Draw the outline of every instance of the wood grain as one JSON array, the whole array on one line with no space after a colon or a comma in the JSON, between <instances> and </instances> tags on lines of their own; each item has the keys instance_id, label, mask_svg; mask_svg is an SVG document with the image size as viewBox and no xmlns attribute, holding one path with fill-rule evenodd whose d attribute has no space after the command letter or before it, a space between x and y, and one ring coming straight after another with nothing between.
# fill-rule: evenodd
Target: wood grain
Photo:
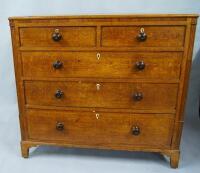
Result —
<instances>
[{"instance_id":1,"label":"wood grain","mask_svg":"<svg viewBox=\"0 0 200 173\"><path fill-rule=\"evenodd\" d=\"M49 141L62 141L66 143L72 143L92 145L113 145L111 144L124 146L129 145L141 146L160 147L168 148L170 145L172 130L172 125L173 119L171 115L166 114L161 116L158 114L136 114L114 113L88 112L83 113L81 112L77 112L49 111L44 111L28 110L27 115L28 131L30 139L42 140ZM132 126L139 126L141 132L137 137L132 134ZM61 121L64 125L64 129L61 131L56 130L56 124ZM100 115L97 120L96 114Z\"/></svg>"},{"instance_id":2,"label":"wood grain","mask_svg":"<svg viewBox=\"0 0 200 173\"><path fill-rule=\"evenodd\" d=\"M46 145L122 150L159 152L170 157L171 168L177 168L180 155L179 149L184 118L183 114L186 96L197 19L198 15L192 14L162 14L142 15L136 14L134 15L95 15L73 16L51 16L13 17L9 18L12 37L13 51L20 119L20 124L22 137L21 144L22 156L26 158L29 156L29 148L33 146ZM137 38L142 27L148 39L141 42ZM53 41L52 35L57 28L62 36L59 41ZM55 69L52 64L59 60L62 64L62 68ZM142 61L146 67L140 71L135 64ZM55 93L59 89L65 94L59 99L55 97ZM143 99L135 101L135 93L141 97L141 92ZM96 57L99 53L100 58Z\"/></svg>"},{"instance_id":3,"label":"wood grain","mask_svg":"<svg viewBox=\"0 0 200 173\"><path fill-rule=\"evenodd\" d=\"M25 82L25 87L26 103L30 105L56 106L71 107L92 107L115 108L120 108L143 109L175 109L176 107L177 84L156 84L134 83L107 83L83 82L45 82L35 81L29 82ZM134 98L134 94L140 92L143 94L143 99L140 101L136 101ZM59 99L55 97L56 90L62 90L63 94L62 98ZM98 83L100 86L99 91L97 88Z\"/></svg>"},{"instance_id":4,"label":"wood grain","mask_svg":"<svg viewBox=\"0 0 200 173\"><path fill-rule=\"evenodd\" d=\"M102 46L109 47L107 46L118 47L127 47L131 46L136 47L172 47L177 46L175 47L180 47L184 45L184 41L185 27L183 26L177 26L179 27L173 26L139 26L135 27L129 26L130 27L124 26L118 26L114 27L106 26L102 28ZM143 42L137 40L137 36L139 33L141 28L144 28L144 31L147 35L147 40Z\"/></svg>"},{"instance_id":5,"label":"wood grain","mask_svg":"<svg viewBox=\"0 0 200 173\"><path fill-rule=\"evenodd\" d=\"M98 52L93 52L22 52L22 56L23 74L24 77L49 77L62 78L67 77L74 78L72 77L109 78L121 78L158 79L179 79L182 59L182 53L162 52L164 53L154 53L126 52ZM145 63L145 67L143 70L139 70L136 66L136 63L141 61ZM55 69L52 64L56 62L59 61L62 63L62 67L58 69ZM99 55L99 58L96 56Z\"/></svg>"},{"instance_id":6,"label":"wood grain","mask_svg":"<svg viewBox=\"0 0 200 173\"><path fill-rule=\"evenodd\" d=\"M49 47L53 46L54 47L79 47L83 46L87 47L91 47L96 45L96 28L94 27L47 27L44 28L40 27L36 27L32 28L20 28L20 38L21 46L32 47L45 47L45 46ZM59 29L62 36L62 38L59 42L55 42L52 38L52 34L54 33L55 29Z\"/></svg>"}]
</instances>

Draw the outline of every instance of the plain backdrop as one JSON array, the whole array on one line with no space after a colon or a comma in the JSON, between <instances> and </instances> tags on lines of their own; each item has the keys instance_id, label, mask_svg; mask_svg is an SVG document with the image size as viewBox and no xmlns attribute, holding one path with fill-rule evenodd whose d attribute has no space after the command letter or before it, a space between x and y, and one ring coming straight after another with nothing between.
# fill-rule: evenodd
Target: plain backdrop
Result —
<instances>
[{"instance_id":1,"label":"plain backdrop","mask_svg":"<svg viewBox=\"0 0 200 173\"><path fill-rule=\"evenodd\" d=\"M9 28L8 17L13 16L52 15L101 14L113 14L156 13L195 13L200 14L200 0L120 0L15 0L0 0L0 172L3 173L10 172L12 167L14 172L21 171L23 172L21 167L27 165L24 171L31 172L35 172L30 168L33 163L38 170L42 169L40 162L44 161L44 157L40 156L42 160L35 160L35 162L21 160L19 146L20 135L19 135L18 112L16 98L16 94L14 73L12 52L10 32ZM199 153L195 149L200 149L200 147L194 146L200 143L195 141L200 139L199 138L198 132L200 124L198 117L198 111L200 92L200 19L197 28L194 51L192 68L186 109L186 118L187 122L186 127L188 127L183 143L186 149L188 144L194 156L189 156L185 157L184 164L192 158L200 158ZM118 165L116 172L121 172L119 166L130 172L132 167L129 168L131 161L126 163L123 159L127 155L127 153L123 153L119 160L115 160L110 162L111 167L107 167L109 173ZM74 162L82 163L84 165L85 162L79 162L74 158L76 155L84 157L87 151L77 150L76 151L71 161L68 160L70 164ZM160 171L160 167L158 166L153 169L152 167L147 169L146 170L145 163L140 167L136 166L140 171L149 172L147 170ZM139 160L136 160L137 164L140 160L145 160L146 157L148 162L153 156L146 155L143 157L139 157ZM62 167L65 162L65 156L58 158ZM51 155L48 161L53 164L54 162ZM91 172L96 171L95 167L91 167L90 173ZM118 158L119 153L115 153L113 157ZM44 170L51 172L53 168L48 170L45 166ZM94 160L90 160L91 165L88 163L89 166L92 166ZM78 171L84 171L80 168L75 166ZM96 152L90 150L92 156ZM154 157L153 162L160 159ZM64 154L70 151L68 150L64 150ZM198 168L199 163L193 167ZM109 166L102 162L105 167ZM165 168L166 172L169 172L169 170ZM109 155L102 151L105 155ZM45 161L44 165L48 165ZM191 153L189 150L187 154ZM71 159L68 156L67 159ZM164 163L160 165L162 167Z\"/></svg>"}]
</instances>

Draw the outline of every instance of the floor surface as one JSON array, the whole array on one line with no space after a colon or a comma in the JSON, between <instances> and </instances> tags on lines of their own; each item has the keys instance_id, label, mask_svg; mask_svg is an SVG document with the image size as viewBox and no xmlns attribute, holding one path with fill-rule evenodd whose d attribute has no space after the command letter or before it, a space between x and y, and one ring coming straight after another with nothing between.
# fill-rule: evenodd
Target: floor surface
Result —
<instances>
[{"instance_id":1,"label":"floor surface","mask_svg":"<svg viewBox=\"0 0 200 173\"><path fill-rule=\"evenodd\" d=\"M175 172L180 173L200 173L200 120L196 117L186 117L181 146L181 157L180 164L178 169L170 169L168 158L158 154L152 153L132 152L116 151L85 149L77 149L57 147L40 147L31 149L30 158L26 159L22 158L20 154L20 138L17 108L17 105L9 106L1 106L0 113L1 116L0 121L0 173L53 173L57 172L76 173L113 173L111 172L120 173L158 173L171 173Z\"/></svg>"}]
</instances>

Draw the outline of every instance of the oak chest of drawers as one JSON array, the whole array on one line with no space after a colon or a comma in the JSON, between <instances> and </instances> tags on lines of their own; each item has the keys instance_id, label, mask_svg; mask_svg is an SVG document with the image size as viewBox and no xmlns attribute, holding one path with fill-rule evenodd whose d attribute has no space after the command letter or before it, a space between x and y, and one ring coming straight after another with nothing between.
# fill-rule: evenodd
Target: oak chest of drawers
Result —
<instances>
[{"instance_id":1,"label":"oak chest of drawers","mask_svg":"<svg viewBox=\"0 0 200 173\"><path fill-rule=\"evenodd\" d=\"M170 157L171 167L177 168L179 157L179 147L183 122L183 114L190 66L191 62L197 15L126 15L104 16L74 16L52 17L13 17L9 19L12 35L14 59L19 107L22 142L21 140L22 157L28 157L30 147L41 145L51 145L109 149L136 151L142 151L159 152Z\"/></svg>"}]
</instances>

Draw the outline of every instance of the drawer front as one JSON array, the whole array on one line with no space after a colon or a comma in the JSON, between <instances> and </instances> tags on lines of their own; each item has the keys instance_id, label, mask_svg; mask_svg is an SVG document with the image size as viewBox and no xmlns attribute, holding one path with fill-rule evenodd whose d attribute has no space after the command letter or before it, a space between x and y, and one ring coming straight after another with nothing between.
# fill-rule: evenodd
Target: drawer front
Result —
<instances>
[{"instance_id":1,"label":"drawer front","mask_svg":"<svg viewBox=\"0 0 200 173\"><path fill-rule=\"evenodd\" d=\"M26 77L90 77L113 78L152 78L167 79L178 79L180 74L180 68L182 57L182 53L174 53L170 52L158 53L148 53L126 52L61 52L22 52L23 75Z\"/></svg>"},{"instance_id":2,"label":"drawer front","mask_svg":"<svg viewBox=\"0 0 200 173\"><path fill-rule=\"evenodd\" d=\"M74 27L68 26L70 27L56 27L58 28L52 27L45 27L25 28L20 28L20 38L21 46L34 47L82 47L80 46L87 47L92 47L96 45L96 27ZM55 37L56 38L58 39L56 41Z\"/></svg>"},{"instance_id":3,"label":"drawer front","mask_svg":"<svg viewBox=\"0 0 200 173\"><path fill-rule=\"evenodd\" d=\"M33 105L59 106L82 107L92 107L115 108L124 108L147 109L175 109L176 105L176 100L178 84L162 84L128 83L121 83L97 82L99 83L91 82L85 82L81 81L77 82L52 82L26 81L25 84L26 104Z\"/></svg>"},{"instance_id":4,"label":"drawer front","mask_svg":"<svg viewBox=\"0 0 200 173\"><path fill-rule=\"evenodd\" d=\"M132 115L134 114L116 113L105 113L83 112L72 112L52 111L48 111L28 110L27 113L28 134L30 139L38 140L57 141L61 140L62 141L71 144L77 144L94 145L110 146L123 145L146 146L153 146L157 147L162 146L170 146L171 137L172 133L173 121L172 115L164 114L159 115L155 114L140 114Z\"/></svg>"},{"instance_id":5,"label":"drawer front","mask_svg":"<svg viewBox=\"0 0 200 173\"><path fill-rule=\"evenodd\" d=\"M184 44L185 30L185 26L144 26L142 29L142 26L104 26L106 27L102 27L102 46L109 47L117 47L121 46L126 47L157 47L182 47Z\"/></svg>"}]
</instances>

